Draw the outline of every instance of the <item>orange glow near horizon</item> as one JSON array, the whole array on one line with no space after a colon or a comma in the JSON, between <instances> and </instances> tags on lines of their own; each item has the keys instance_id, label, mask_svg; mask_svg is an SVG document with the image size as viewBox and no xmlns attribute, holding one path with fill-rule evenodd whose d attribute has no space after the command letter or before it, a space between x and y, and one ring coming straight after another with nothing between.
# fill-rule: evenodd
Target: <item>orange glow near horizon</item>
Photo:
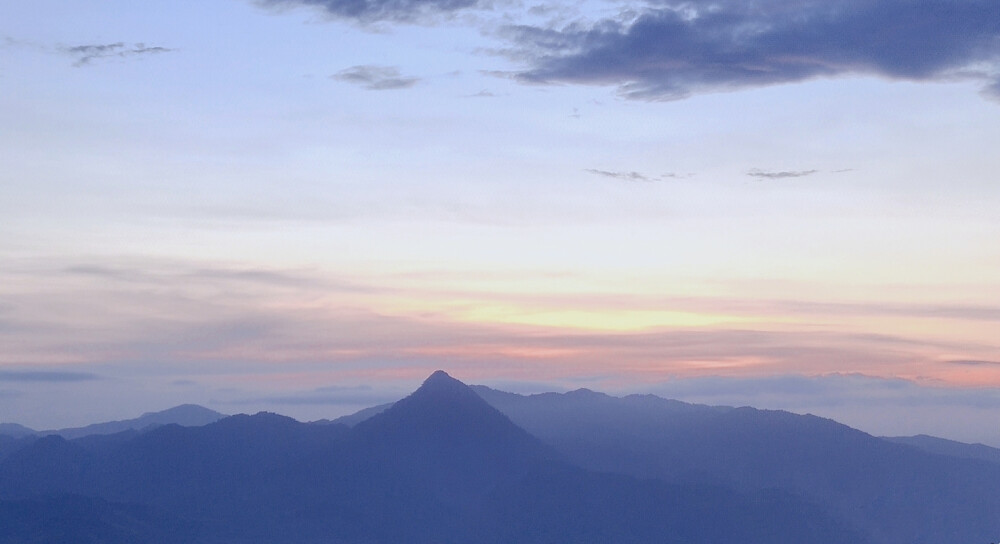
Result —
<instances>
[{"instance_id":1,"label":"orange glow near horizon","mask_svg":"<svg viewBox=\"0 0 1000 544\"><path fill-rule=\"evenodd\" d=\"M767 287L754 286L762 298L712 295L706 285L697 288L680 281L678 291L666 291L660 283L636 280L627 289L611 290L606 278L578 275L558 289L548 290L562 278L540 274L536 282L505 274L453 283L416 274L402 285L391 286L391 277L360 278L342 274L328 279L319 271L245 291L225 291L211 273L190 282L183 271L137 274L118 284L108 284L108 277L75 277L71 291L46 308L59 317L51 334L44 330L12 338L0 364L60 364L65 366L144 360L148 350L157 361L205 361L236 368L243 362L275 365L274 373L302 364L349 367L359 361L384 361L388 368L369 374L376 380L395 374L415 379L428 368L457 368L495 378L524 374L562 378L620 373L623 379L646 383L671 376L792 374L819 375L834 372L852 372L974 387L1000 385L996 325L986 303L948 306L890 293L882 303L813 290L794 284L790 294L804 299L776 299ZM45 314L22 303L32 317ZM736 290L720 284L718 293ZM31 283L24 276L11 285Z\"/></svg>"}]
</instances>

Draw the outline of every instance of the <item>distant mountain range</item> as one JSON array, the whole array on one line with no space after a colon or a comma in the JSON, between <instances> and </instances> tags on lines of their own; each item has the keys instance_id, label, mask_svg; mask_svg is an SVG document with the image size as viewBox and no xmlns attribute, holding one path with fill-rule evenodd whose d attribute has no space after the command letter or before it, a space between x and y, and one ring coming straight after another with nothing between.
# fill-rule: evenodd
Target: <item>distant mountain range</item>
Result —
<instances>
[{"instance_id":1,"label":"distant mountain range","mask_svg":"<svg viewBox=\"0 0 1000 544\"><path fill-rule=\"evenodd\" d=\"M439 370L408 398L334 421L303 423L271 413L225 417L199 407L185 406L132 420L86 427L92 434L10 434L0 437L0 543L42 542L343 543L587 543L624 542L802 544L939 544L995 542L1000 535L1000 464L989 458L989 450L935 439L880 439L825 419L776 411L694 405L650 396L613 397L587 390L524 396L463 384Z\"/></svg>"},{"instance_id":2,"label":"distant mountain range","mask_svg":"<svg viewBox=\"0 0 1000 544\"><path fill-rule=\"evenodd\" d=\"M924 435L919 435L908 437L882 437L888 441L912 446L927 452L968 459L976 459L1000 463L1000 449L995 448L980 444L970 444Z\"/></svg>"},{"instance_id":3,"label":"distant mountain range","mask_svg":"<svg viewBox=\"0 0 1000 544\"><path fill-rule=\"evenodd\" d=\"M33 435L59 435L67 439L72 439L96 434L103 435L116 433L131 430L142 430L165 424L175 424L183 426L202 426L222 419L226 415L198 405L190 404L184 404L163 411L146 413L137 418L126 420L98 423L76 428L67 428L55 430L37 431L15 423L0 423L0 435L7 435L16 438Z\"/></svg>"}]
</instances>

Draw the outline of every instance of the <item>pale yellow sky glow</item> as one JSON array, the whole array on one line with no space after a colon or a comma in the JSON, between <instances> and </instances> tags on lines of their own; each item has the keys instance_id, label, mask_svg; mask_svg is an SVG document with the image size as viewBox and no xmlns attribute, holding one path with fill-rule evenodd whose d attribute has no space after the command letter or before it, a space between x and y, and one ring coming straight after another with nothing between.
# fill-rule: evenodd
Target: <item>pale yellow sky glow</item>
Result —
<instances>
[{"instance_id":1,"label":"pale yellow sky glow","mask_svg":"<svg viewBox=\"0 0 1000 544\"><path fill-rule=\"evenodd\" d=\"M32 269L8 276L22 293L8 298L26 322L47 320L48 328L10 338L4 364L98 364L111 361L211 360L223 365L247 361L285 365L327 361L334 366L354 361L386 359L386 364L407 367L418 361L431 366L485 364L481 375L499 378L523 364L544 365L550 378L603 374L613 368L639 383L675 375L723 374L732 375L850 372L967 385L1000 386L1000 364L964 365L951 361L993 361L998 346L994 328L999 308L981 304L944 304L938 301L900 303L906 297L890 293L892 301L833 299L835 289L817 289L817 298L772 299L767 285L757 289L764 298L694 295L664 291L644 292L652 278L629 283L613 293L599 276L586 291L573 291L589 284L585 275L529 272L490 273L456 272L465 281L439 273L392 273L379 277L330 277L317 270L214 268L208 263L191 269L165 262L150 270L125 265L54 270ZM738 283L718 290L738 291ZM302 387L312 382L303 372Z\"/></svg>"}]
</instances>

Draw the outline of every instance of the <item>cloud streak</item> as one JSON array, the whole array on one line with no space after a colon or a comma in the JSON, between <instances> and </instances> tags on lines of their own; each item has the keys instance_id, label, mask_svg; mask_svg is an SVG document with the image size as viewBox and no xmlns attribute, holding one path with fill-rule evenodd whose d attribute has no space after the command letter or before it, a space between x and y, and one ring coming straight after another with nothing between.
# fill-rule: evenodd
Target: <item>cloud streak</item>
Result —
<instances>
[{"instance_id":1,"label":"cloud streak","mask_svg":"<svg viewBox=\"0 0 1000 544\"><path fill-rule=\"evenodd\" d=\"M318 8L329 16L340 19L347 19L365 23L380 22L411 22L424 21L470 9L486 7L488 3L481 0L259 0L261 5L278 9L291 7L306 6Z\"/></svg>"},{"instance_id":2,"label":"cloud streak","mask_svg":"<svg viewBox=\"0 0 1000 544\"><path fill-rule=\"evenodd\" d=\"M785 171L764 171L756 169L746 172L748 176L766 179L782 179L804 177L817 173L819 171L817 170Z\"/></svg>"},{"instance_id":3,"label":"cloud streak","mask_svg":"<svg viewBox=\"0 0 1000 544\"><path fill-rule=\"evenodd\" d=\"M596 169L586 169L585 171L593 174L605 177L626 181L649 182L654 179L634 171L612 171Z\"/></svg>"},{"instance_id":4,"label":"cloud streak","mask_svg":"<svg viewBox=\"0 0 1000 544\"><path fill-rule=\"evenodd\" d=\"M78 382L97 380L101 378L93 373L58 371L0 371L0 382L34 382L55 383Z\"/></svg>"},{"instance_id":5,"label":"cloud streak","mask_svg":"<svg viewBox=\"0 0 1000 544\"><path fill-rule=\"evenodd\" d=\"M668 179L685 179L695 176L692 173L682 174L671 172L656 176L647 175L636 171L615 171L592 168L588 168L583 171L600 176L630 182L647 182L662 181Z\"/></svg>"},{"instance_id":6,"label":"cloud streak","mask_svg":"<svg viewBox=\"0 0 1000 544\"><path fill-rule=\"evenodd\" d=\"M16 284L28 291L7 294L0 339L7 347L0 363L22 371L25 364L124 365L138 373L161 372L165 379L189 379L203 368L245 372L249 365L259 365L262 373L302 371L314 364L334 373L376 368L421 372L443 367L468 370L483 378L518 377L526 371L532 379L553 380L573 375L598 376L616 374L641 383L665 374L690 375L713 373L740 375L793 371L807 373L862 372L996 383L995 366L943 365L943 360L990 361L996 343L977 346L926 337L906 329L871 335L853 324L854 317L878 316L986 321L1000 320L1000 308L983 306L892 305L636 295L617 293L500 293L430 285L410 292L376 279L354 281L301 270L237 268L157 262L144 267L131 263L100 266L84 263L55 263L49 270L27 267ZM573 316L604 315L608 321L645 311L719 316L718 325L690 328L653 320L628 330L589 328ZM334 404L347 393L340 391L315 391L312 395L294 394L300 404ZM518 317L565 311L568 321L538 322ZM492 319L489 314L468 313L464 307L499 308L514 319ZM435 300L463 300L462 307L435 305ZM795 317L786 328L774 318ZM420 310L398 309L400 300Z\"/></svg>"},{"instance_id":7,"label":"cloud streak","mask_svg":"<svg viewBox=\"0 0 1000 544\"><path fill-rule=\"evenodd\" d=\"M1000 361L980 360L950 360L945 362L953 365L974 366L1000 366Z\"/></svg>"},{"instance_id":8,"label":"cloud streak","mask_svg":"<svg viewBox=\"0 0 1000 544\"><path fill-rule=\"evenodd\" d=\"M173 49L157 46L148 46L142 43L127 44L123 42L105 44L89 44L66 47L61 50L77 59L74 65L78 67L90 64L96 60L115 58L123 59L160 54L174 51Z\"/></svg>"},{"instance_id":9,"label":"cloud streak","mask_svg":"<svg viewBox=\"0 0 1000 544\"><path fill-rule=\"evenodd\" d=\"M332 79L361 86L363 88L369 90L396 90L409 88L419 83L419 78L402 76L397 67L372 65L356 65L341 71L331 76Z\"/></svg>"},{"instance_id":10,"label":"cloud streak","mask_svg":"<svg viewBox=\"0 0 1000 544\"><path fill-rule=\"evenodd\" d=\"M626 98L650 100L676 100L698 94L804 81L819 77L863 75L910 81L978 80L984 82L984 93L996 96L1000 88L1000 11L993 0L886 0L875 2L860 0L742 2L737 0L678 2L667 0L646 8L631 20L605 20L589 25L573 24L560 28L511 26L506 34L516 44L514 54L531 65L517 75L524 82L615 85Z\"/></svg>"}]
</instances>

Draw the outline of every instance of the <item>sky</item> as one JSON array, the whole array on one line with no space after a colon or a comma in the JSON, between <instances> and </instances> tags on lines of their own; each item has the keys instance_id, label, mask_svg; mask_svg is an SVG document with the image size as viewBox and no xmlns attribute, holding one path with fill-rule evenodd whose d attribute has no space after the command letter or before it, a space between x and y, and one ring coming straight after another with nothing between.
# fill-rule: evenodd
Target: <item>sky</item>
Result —
<instances>
[{"instance_id":1,"label":"sky","mask_svg":"<svg viewBox=\"0 0 1000 544\"><path fill-rule=\"evenodd\" d=\"M336 416L403 396L439 367L460 379L524 393L585 387L616 394L653 393L699 402L780 408L832 417L875 434L929 434L1000 445L1000 152L1000 6L993 0L648 0L351 0L63 1L0 2L0 420L45 429L130 417L190 401L228 413L270 410L307 420Z\"/></svg>"}]
</instances>

